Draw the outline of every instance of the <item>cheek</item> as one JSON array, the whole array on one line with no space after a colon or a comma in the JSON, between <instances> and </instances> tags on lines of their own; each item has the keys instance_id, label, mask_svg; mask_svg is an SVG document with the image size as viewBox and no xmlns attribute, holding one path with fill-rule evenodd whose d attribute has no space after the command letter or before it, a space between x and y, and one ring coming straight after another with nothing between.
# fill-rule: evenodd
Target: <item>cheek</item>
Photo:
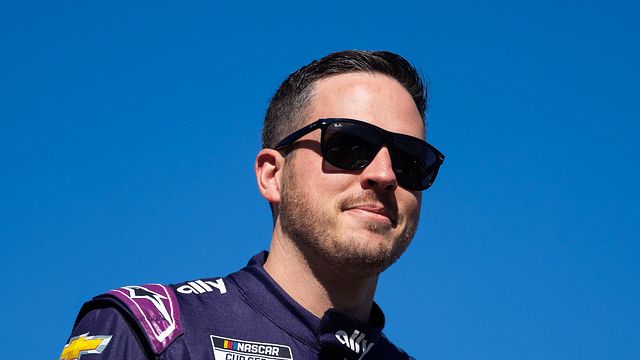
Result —
<instances>
[{"instance_id":1,"label":"cheek","mask_svg":"<svg viewBox=\"0 0 640 360\"><path fill-rule=\"evenodd\" d=\"M331 174L327 174L321 171L322 162L317 159L305 159L306 161L297 163L295 169L295 175L300 193L304 196L306 202L311 206L316 208L326 202L330 198L333 191L338 187L333 178L332 180Z\"/></svg>"},{"instance_id":2,"label":"cheek","mask_svg":"<svg viewBox=\"0 0 640 360\"><path fill-rule=\"evenodd\" d=\"M412 218L419 219L421 209L422 197L422 192L408 192L405 201L406 206L405 209L407 216Z\"/></svg>"},{"instance_id":3,"label":"cheek","mask_svg":"<svg viewBox=\"0 0 640 360\"><path fill-rule=\"evenodd\" d=\"M420 192L414 193L414 197L417 204L418 209L419 208L421 207L422 199L422 191L418 191Z\"/></svg>"}]
</instances>

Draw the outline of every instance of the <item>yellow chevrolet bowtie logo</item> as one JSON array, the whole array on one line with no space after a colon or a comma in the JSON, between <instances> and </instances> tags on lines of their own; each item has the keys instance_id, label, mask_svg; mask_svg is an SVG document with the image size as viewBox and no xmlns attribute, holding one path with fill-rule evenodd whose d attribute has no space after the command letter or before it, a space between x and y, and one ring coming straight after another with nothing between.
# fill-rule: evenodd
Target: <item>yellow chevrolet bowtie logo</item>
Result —
<instances>
[{"instance_id":1,"label":"yellow chevrolet bowtie logo","mask_svg":"<svg viewBox=\"0 0 640 360\"><path fill-rule=\"evenodd\" d=\"M112 336L86 336L90 333L86 333L75 337L71 338L69 344L66 344L61 355L60 360L76 360L85 354L101 354L107 346Z\"/></svg>"}]
</instances>

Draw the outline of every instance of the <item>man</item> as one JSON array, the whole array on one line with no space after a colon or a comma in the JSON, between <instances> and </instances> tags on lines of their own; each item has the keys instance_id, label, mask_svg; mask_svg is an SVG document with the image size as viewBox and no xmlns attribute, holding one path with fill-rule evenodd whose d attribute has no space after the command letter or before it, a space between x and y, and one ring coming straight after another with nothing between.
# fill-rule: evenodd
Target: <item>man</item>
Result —
<instances>
[{"instance_id":1,"label":"man","mask_svg":"<svg viewBox=\"0 0 640 360\"><path fill-rule=\"evenodd\" d=\"M194 359L237 360L290 359L410 359L381 334L385 317L373 300L379 275L405 251L416 231L421 207L421 192L433 183L444 156L425 141L426 88L416 70L400 56L387 52L345 51L331 54L300 69L283 82L271 101L266 115L263 133L263 148L256 158L255 169L260 192L270 203L274 221L270 251L255 255L245 268L224 278L203 279L175 285L126 286L99 296L84 305L60 359Z\"/></svg>"}]
</instances>

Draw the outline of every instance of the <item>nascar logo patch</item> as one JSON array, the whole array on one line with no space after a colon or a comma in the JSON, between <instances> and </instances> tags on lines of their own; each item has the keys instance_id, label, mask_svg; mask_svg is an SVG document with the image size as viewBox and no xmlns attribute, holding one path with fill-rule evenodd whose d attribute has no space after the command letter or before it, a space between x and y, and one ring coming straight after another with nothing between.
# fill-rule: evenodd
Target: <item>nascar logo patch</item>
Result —
<instances>
[{"instance_id":1,"label":"nascar logo patch","mask_svg":"<svg viewBox=\"0 0 640 360\"><path fill-rule=\"evenodd\" d=\"M211 339L215 360L294 360L289 346L267 343L254 342L242 340L220 337L211 335Z\"/></svg>"}]
</instances>

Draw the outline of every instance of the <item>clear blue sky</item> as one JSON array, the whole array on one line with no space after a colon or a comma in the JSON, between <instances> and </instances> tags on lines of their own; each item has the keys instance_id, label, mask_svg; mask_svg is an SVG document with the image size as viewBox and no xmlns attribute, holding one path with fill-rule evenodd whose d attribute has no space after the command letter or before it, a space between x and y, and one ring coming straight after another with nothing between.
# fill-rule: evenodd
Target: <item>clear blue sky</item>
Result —
<instances>
[{"instance_id":1,"label":"clear blue sky","mask_svg":"<svg viewBox=\"0 0 640 360\"><path fill-rule=\"evenodd\" d=\"M264 111L271 94L290 72L330 52L344 49L389 50L402 55L429 75L432 92L427 139L447 156L435 185L425 193L420 230L404 257L382 275L376 299L387 314L386 335L418 359L640 359L640 186L640 141L640 7L637 1L535 1L257 2L170 2L6 1L0 7L0 270L2 274L0 346L4 358L58 359L80 306L93 296L119 286L154 282L167 283L224 275L242 267L252 255L268 247L272 222L267 204L258 192L253 171Z\"/></svg>"}]
</instances>

